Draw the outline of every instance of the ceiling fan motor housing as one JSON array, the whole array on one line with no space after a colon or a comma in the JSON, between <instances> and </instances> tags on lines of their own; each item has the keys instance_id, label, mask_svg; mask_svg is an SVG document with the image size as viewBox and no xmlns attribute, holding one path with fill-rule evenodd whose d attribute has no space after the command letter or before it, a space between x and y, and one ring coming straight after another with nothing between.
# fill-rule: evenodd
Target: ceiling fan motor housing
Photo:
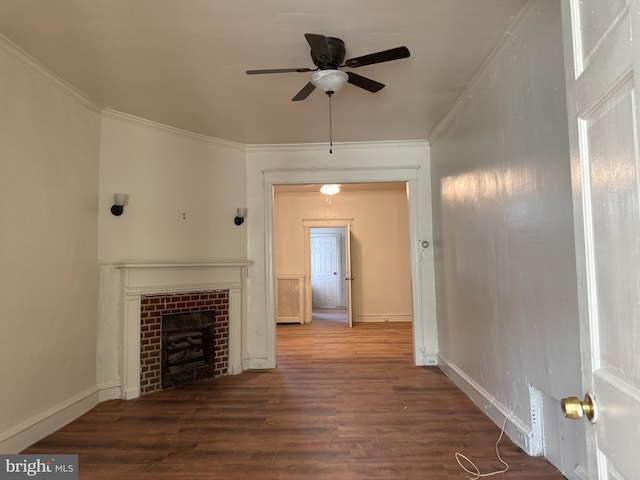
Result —
<instances>
[{"instance_id":1,"label":"ceiling fan motor housing","mask_svg":"<svg viewBox=\"0 0 640 480\"><path fill-rule=\"evenodd\" d=\"M331 57L332 58L326 58L322 55L321 58L317 58L314 54L313 49L311 52L311 57L313 62L320 70L337 69L342 63L345 57L346 51L344 42L341 39L333 37L326 37L327 43Z\"/></svg>"},{"instance_id":2,"label":"ceiling fan motor housing","mask_svg":"<svg viewBox=\"0 0 640 480\"><path fill-rule=\"evenodd\" d=\"M311 58L316 68L273 68L257 70L246 70L247 75L264 74L295 73L314 72L310 81L293 97L291 101L298 101L306 99L316 88L321 88L326 94L331 95L346 83L353 85L372 93L380 91L386 85L353 72L345 73L339 69L343 67L354 69L359 67L391 61L409 57L410 53L407 47L403 46L348 59L344 61L346 52L345 43L341 39L313 33L304 33L305 38L311 49Z\"/></svg>"}]
</instances>

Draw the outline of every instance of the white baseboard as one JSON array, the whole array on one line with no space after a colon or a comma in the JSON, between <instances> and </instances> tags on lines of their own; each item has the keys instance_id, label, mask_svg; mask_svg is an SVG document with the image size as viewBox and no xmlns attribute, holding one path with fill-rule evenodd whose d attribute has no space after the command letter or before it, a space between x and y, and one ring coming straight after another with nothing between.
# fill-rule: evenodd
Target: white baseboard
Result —
<instances>
[{"instance_id":1,"label":"white baseboard","mask_svg":"<svg viewBox=\"0 0 640 480\"><path fill-rule=\"evenodd\" d=\"M104 401L122 398L122 394L121 385L119 381L113 381L109 382L105 382L98 385L98 402L100 403Z\"/></svg>"},{"instance_id":2,"label":"white baseboard","mask_svg":"<svg viewBox=\"0 0 640 480\"><path fill-rule=\"evenodd\" d=\"M353 319L353 323L382 323L405 322L412 322L413 318L411 314L402 315L396 314L377 314L375 315L355 315Z\"/></svg>"},{"instance_id":3,"label":"white baseboard","mask_svg":"<svg viewBox=\"0 0 640 480\"><path fill-rule=\"evenodd\" d=\"M583 465L578 465L574 471L575 472L573 472L577 479L582 480L588 480L589 477L588 474L587 468Z\"/></svg>"},{"instance_id":4,"label":"white baseboard","mask_svg":"<svg viewBox=\"0 0 640 480\"><path fill-rule=\"evenodd\" d=\"M457 366L446 359L439 355L439 367L495 424L501 427L507 417L513 413L508 407L502 404ZM514 416L511 416L506 424L505 430L505 434L524 451L531 456L540 453L531 451L532 445L532 437L533 433L530 427Z\"/></svg>"},{"instance_id":5,"label":"white baseboard","mask_svg":"<svg viewBox=\"0 0 640 480\"><path fill-rule=\"evenodd\" d=\"M250 359L249 360L249 368L247 369L254 369L259 370L275 368L275 365L273 365L269 362L267 358L252 358Z\"/></svg>"},{"instance_id":6,"label":"white baseboard","mask_svg":"<svg viewBox=\"0 0 640 480\"><path fill-rule=\"evenodd\" d=\"M439 360L437 353L423 352L416 356L416 365L419 366L432 366L430 367L438 366Z\"/></svg>"},{"instance_id":7,"label":"white baseboard","mask_svg":"<svg viewBox=\"0 0 640 480\"><path fill-rule=\"evenodd\" d=\"M235 365L231 364L230 363L227 371L227 375L237 375L242 373L243 371L243 365L244 364L240 363Z\"/></svg>"},{"instance_id":8,"label":"white baseboard","mask_svg":"<svg viewBox=\"0 0 640 480\"><path fill-rule=\"evenodd\" d=\"M243 358L242 361L242 370L244 371L249 369L250 367L250 359L248 358Z\"/></svg>"},{"instance_id":9,"label":"white baseboard","mask_svg":"<svg viewBox=\"0 0 640 480\"><path fill-rule=\"evenodd\" d=\"M98 388L91 388L72 397L0 434L0 454L16 454L74 420L98 404Z\"/></svg>"},{"instance_id":10,"label":"white baseboard","mask_svg":"<svg viewBox=\"0 0 640 480\"><path fill-rule=\"evenodd\" d=\"M121 394L123 399L128 400L135 399L140 397L140 388L138 387L133 387L131 388L125 389Z\"/></svg>"}]
</instances>

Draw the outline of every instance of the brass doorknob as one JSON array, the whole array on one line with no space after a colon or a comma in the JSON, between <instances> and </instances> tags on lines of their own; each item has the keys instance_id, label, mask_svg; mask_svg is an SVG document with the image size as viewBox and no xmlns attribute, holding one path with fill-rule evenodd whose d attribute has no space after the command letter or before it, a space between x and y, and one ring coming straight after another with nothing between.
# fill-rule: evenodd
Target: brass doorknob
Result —
<instances>
[{"instance_id":1,"label":"brass doorknob","mask_svg":"<svg viewBox=\"0 0 640 480\"><path fill-rule=\"evenodd\" d=\"M594 397L588 393L585 396L584 401L582 401L577 397L568 397L561 399L561 406L564 416L571 419L579 419L586 416L590 423L597 423L597 408Z\"/></svg>"}]
</instances>

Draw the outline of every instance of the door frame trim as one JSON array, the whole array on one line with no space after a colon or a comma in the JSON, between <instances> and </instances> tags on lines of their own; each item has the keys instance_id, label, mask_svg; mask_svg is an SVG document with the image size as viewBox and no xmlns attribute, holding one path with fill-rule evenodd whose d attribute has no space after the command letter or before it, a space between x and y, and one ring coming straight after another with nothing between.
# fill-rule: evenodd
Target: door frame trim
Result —
<instances>
[{"instance_id":1,"label":"door frame trim","mask_svg":"<svg viewBox=\"0 0 640 480\"><path fill-rule=\"evenodd\" d=\"M353 225L353 219L345 219L341 226L336 223L342 220L326 219L303 219L303 223L305 243L305 323L312 323L313 298L311 284L311 263L310 259L311 253L310 241L312 228L342 228L346 229L348 225ZM342 282L342 278L345 274L342 270L342 261L341 254L342 244L337 245L338 259L338 270L340 271L339 294L339 307L343 299ZM325 222L331 223L328 226ZM331 234L337 236L339 234Z\"/></svg>"},{"instance_id":2,"label":"door frame trim","mask_svg":"<svg viewBox=\"0 0 640 480\"><path fill-rule=\"evenodd\" d=\"M421 265L419 231L419 218L426 216L419 202L419 167L413 166L394 168L345 168L304 170L300 169L285 169L263 170L265 218L265 240L266 250L265 261L267 336L267 357L275 359L276 355L275 289L274 240L274 186L290 184L359 183L380 183L394 181L406 182L409 219L409 226L413 327L414 363L419 366L437 365L437 352L428 352L425 346L425 331L435 334L437 330L437 322L435 317L425 318L422 299L423 281L420 272Z\"/></svg>"}]
</instances>

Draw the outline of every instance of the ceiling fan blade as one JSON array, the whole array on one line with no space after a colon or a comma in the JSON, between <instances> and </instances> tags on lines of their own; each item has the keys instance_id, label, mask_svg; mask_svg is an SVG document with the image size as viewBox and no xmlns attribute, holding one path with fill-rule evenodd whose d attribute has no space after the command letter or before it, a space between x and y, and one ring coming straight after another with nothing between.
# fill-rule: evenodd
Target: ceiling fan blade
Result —
<instances>
[{"instance_id":1,"label":"ceiling fan blade","mask_svg":"<svg viewBox=\"0 0 640 480\"><path fill-rule=\"evenodd\" d=\"M400 59L409 57L410 53L407 47L403 46L388 50L362 56L347 60L343 66L353 68Z\"/></svg>"},{"instance_id":2,"label":"ceiling fan blade","mask_svg":"<svg viewBox=\"0 0 640 480\"><path fill-rule=\"evenodd\" d=\"M351 72L347 72L348 78L348 83L357 86L366 90L373 93L380 91L385 85L381 83Z\"/></svg>"},{"instance_id":3,"label":"ceiling fan blade","mask_svg":"<svg viewBox=\"0 0 640 480\"><path fill-rule=\"evenodd\" d=\"M304 68L284 68L282 69L273 69L251 70L247 70L246 73L248 75L263 74L286 73L302 73L314 71L318 69Z\"/></svg>"},{"instance_id":4,"label":"ceiling fan blade","mask_svg":"<svg viewBox=\"0 0 640 480\"><path fill-rule=\"evenodd\" d=\"M306 99L315 89L316 87L310 82L309 81L292 99L292 101L298 101Z\"/></svg>"},{"instance_id":5,"label":"ceiling fan blade","mask_svg":"<svg viewBox=\"0 0 640 480\"><path fill-rule=\"evenodd\" d=\"M306 33L305 37L310 46L314 56L323 63L327 63L331 61L332 56L326 36L318 34L314 34Z\"/></svg>"}]
</instances>

